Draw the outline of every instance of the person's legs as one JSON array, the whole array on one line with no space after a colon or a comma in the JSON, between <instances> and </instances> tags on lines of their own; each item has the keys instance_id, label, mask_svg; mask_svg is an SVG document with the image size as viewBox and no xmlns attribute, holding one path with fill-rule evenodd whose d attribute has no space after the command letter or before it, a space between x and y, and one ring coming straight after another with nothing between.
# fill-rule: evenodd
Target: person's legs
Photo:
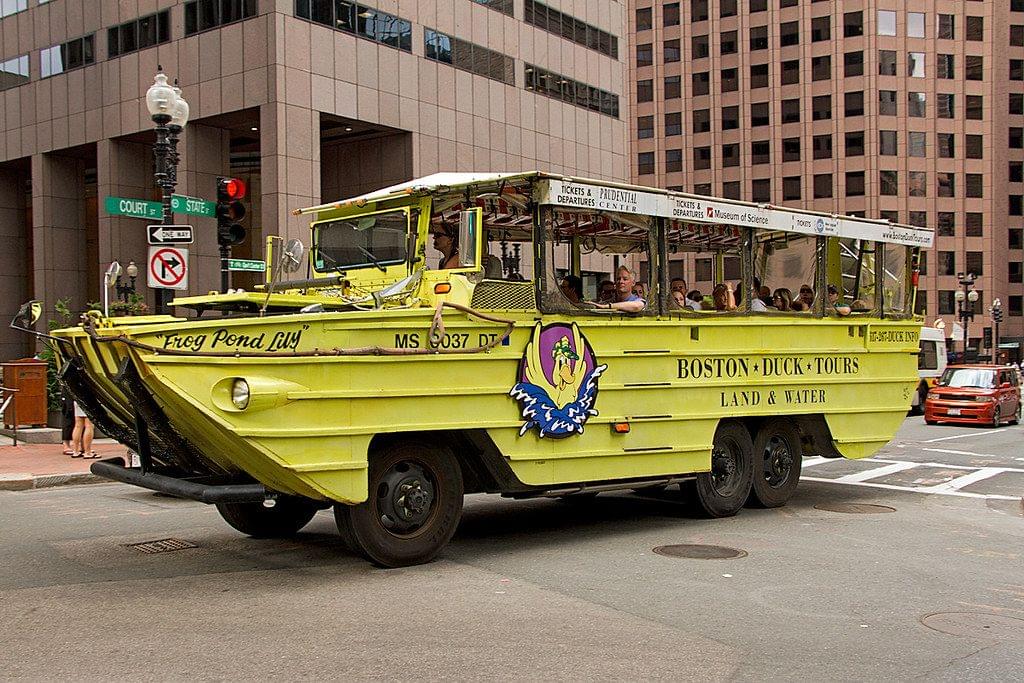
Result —
<instances>
[{"instance_id":1,"label":"person's legs","mask_svg":"<svg viewBox=\"0 0 1024 683\"><path fill-rule=\"evenodd\" d=\"M86 455L92 455L92 444L94 432L94 427L92 422L87 418L83 418L84 424L82 439L82 452Z\"/></svg>"},{"instance_id":2,"label":"person's legs","mask_svg":"<svg viewBox=\"0 0 1024 683\"><path fill-rule=\"evenodd\" d=\"M82 457L83 447L82 443L85 429L85 424L86 418L76 416L72 437L72 449L74 453L73 457Z\"/></svg>"}]
</instances>

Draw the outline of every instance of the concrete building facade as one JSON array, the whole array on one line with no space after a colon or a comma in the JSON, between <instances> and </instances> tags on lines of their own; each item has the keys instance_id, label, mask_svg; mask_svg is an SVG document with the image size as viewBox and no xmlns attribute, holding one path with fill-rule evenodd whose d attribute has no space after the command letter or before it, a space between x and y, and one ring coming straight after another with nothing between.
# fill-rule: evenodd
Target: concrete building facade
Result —
<instances>
[{"instance_id":1,"label":"concrete building facade","mask_svg":"<svg viewBox=\"0 0 1024 683\"><path fill-rule=\"evenodd\" d=\"M140 269L138 288L153 306L153 295L145 289L146 221L107 215L105 197L157 199L152 148L156 136L143 97L159 67L178 83L192 110L181 138L177 193L213 199L218 174L248 180L247 239L233 251L235 256L262 259L264 236L272 234L308 239L308 221L289 214L292 209L341 198L438 171L498 171L539 169L620 181L628 177L625 6L614 0L365 0L359 3L328 0L3 0L0 9L0 225L6 247L0 250L0 318L11 316L22 300L69 298L73 311L101 298L101 275L109 262L134 260ZM189 247L190 294L218 288L219 265L213 218L177 217L195 225L196 242ZM31 347L26 339L0 324L0 359L20 356ZM235 284L251 283L241 274Z\"/></svg>"},{"instance_id":2,"label":"concrete building facade","mask_svg":"<svg viewBox=\"0 0 1024 683\"><path fill-rule=\"evenodd\" d=\"M919 309L931 325L942 318L949 332L955 319L958 273L973 273L981 296L970 330L973 348L980 345L983 328L993 326L988 310L994 298L1000 298L1006 317L1001 332L1005 339L1024 336L1024 285L1022 281L1024 159L1024 0L989 2L974 0L866 0L840 3L817 0L629 0L631 176L635 182L699 193L926 225L937 230L936 246L925 254Z\"/></svg>"}]
</instances>

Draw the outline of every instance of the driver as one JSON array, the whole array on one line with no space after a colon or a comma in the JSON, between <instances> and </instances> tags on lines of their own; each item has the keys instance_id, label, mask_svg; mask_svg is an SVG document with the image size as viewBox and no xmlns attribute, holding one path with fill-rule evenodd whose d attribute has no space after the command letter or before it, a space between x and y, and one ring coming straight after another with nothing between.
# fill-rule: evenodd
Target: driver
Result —
<instances>
[{"instance_id":1,"label":"driver","mask_svg":"<svg viewBox=\"0 0 1024 683\"><path fill-rule=\"evenodd\" d=\"M458 238L457 230L453 224L442 222L432 228L433 244L433 248L441 252L442 256L439 263L438 269L449 269L461 267L459 255Z\"/></svg>"}]
</instances>

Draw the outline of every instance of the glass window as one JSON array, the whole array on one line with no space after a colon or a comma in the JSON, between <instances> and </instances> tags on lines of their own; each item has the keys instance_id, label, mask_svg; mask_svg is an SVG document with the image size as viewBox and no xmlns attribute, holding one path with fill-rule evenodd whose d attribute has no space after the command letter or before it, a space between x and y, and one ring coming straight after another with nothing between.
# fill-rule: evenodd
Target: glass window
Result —
<instances>
[{"instance_id":1,"label":"glass window","mask_svg":"<svg viewBox=\"0 0 1024 683\"><path fill-rule=\"evenodd\" d=\"M770 124L769 115L769 103L765 102L759 103L751 103L751 127L766 126Z\"/></svg>"},{"instance_id":2,"label":"glass window","mask_svg":"<svg viewBox=\"0 0 1024 683\"><path fill-rule=\"evenodd\" d=\"M638 31L651 29L653 25L652 16L652 8L645 8L637 9L635 14L636 18L636 28Z\"/></svg>"},{"instance_id":3,"label":"glass window","mask_svg":"<svg viewBox=\"0 0 1024 683\"><path fill-rule=\"evenodd\" d=\"M949 172L941 172L937 174L937 181L938 197L955 197L955 185L954 174Z\"/></svg>"},{"instance_id":4,"label":"glass window","mask_svg":"<svg viewBox=\"0 0 1024 683\"><path fill-rule=\"evenodd\" d=\"M863 116L864 112L864 91L846 92L844 98L844 102L845 116L850 117Z\"/></svg>"},{"instance_id":5,"label":"glass window","mask_svg":"<svg viewBox=\"0 0 1024 683\"><path fill-rule=\"evenodd\" d=\"M728 181L722 183L722 197L728 199L732 199L741 200L741 185L739 181Z\"/></svg>"},{"instance_id":6,"label":"glass window","mask_svg":"<svg viewBox=\"0 0 1024 683\"><path fill-rule=\"evenodd\" d=\"M844 54L844 77L862 76L864 72L864 64L863 51L855 51L853 52L848 52Z\"/></svg>"},{"instance_id":7,"label":"glass window","mask_svg":"<svg viewBox=\"0 0 1024 683\"><path fill-rule=\"evenodd\" d=\"M965 38L969 41L984 41L984 17L978 16L966 16Z\"/></svg>"},{"instance_id":8,"label":"glass window","mask_svg":"<svg viewBox=\"0 0 1024 683\"><path fill-rule=\"evenodd\" d=\"M896 12L887 10L878 10L878 35L887 36L896 36Z\"/></svg>"},{"instance_id":9,"label":"glass window","mask_svg":"<svg viewBox=\"0 0 1024 683\"><path fill-rule=\"evenodd\" d=\"M923 171L910 171L908 174L908 194L912 197L923 197L927 196L927 172Z\"/></svg>"},{"instance_id":10,"label":"glass window","mask_svg":"<svg viewBox=\"0 0 1024 683\"><path fill-rule=\"evenodd\" d=\"M256 15L256 0L193 0L184 2L185 30L186 36L252 17ZM303 16L302 6L310 3L298 2L296 15ZM315 20L307 8L305 12L309 18ZM316 5L324 3L313 3ZM341 3L347 5L351 3Z\"/></svg>"},{"instance_id":11,"label":"glass window","mask_svg":"<svg viewBox=\"0 0 1024 683\"><path fill-rule=\"evenodd\" d=\"M641 152L637 154L638 172L639 175L648 175L653 174L655 170L654 157L654 152Z\"/></svg>"},{"instance_id":12,"label":"glass window","mask_svg":"<svg viewBox=\"0 0 1024 683\"><path fill-rule=\"evenodd\" d=\"M727 68L721 70L720 76L721 80L721 92L732 92L738 90L739 85L738 72L738 68Z\"/></svg>"},{"instance_id":13,"label":"glass window","mask_svg":"<svg viewBox=\"0 0 1024 683\"><path fill-rule=\"evenodd\" d=\"M1010 25L1010 46L1024 47L1024 25Z\"/></svg>"},{"instance_id":14,"label":"glass window","mask_svg":"<svg viewBox=\"0 0 1024 683\"><path fill-rule=\"evenodd\" d=\"M781 84L784 85L800 83L800 63L798 59L796 60L787 60L782 62L781 73Z\"/></svg>"},{"instance_id":15,"label":"glass window","mask_svg":"<svg viewBox=\"0 0 1024 683\"><path fill-rule=\"evenodd\" d=\"M681 97L681 77L677 75L673 76L667 76L664 80L664 95L665 99L673 99Z\"/></svg>"},{"instance_id":16,"label":"glass window","mask_svg":"<svg viewBox=\"0 0 1024 683\"><path fill-rule=\"evenodd\" d=\"M1015 182L1017 183L1024 182L1024 162L1016 161L1009 161L1009 178L1010 182Z\"/></svg>"},{"instance_id":17,"label":"glass window","mask_svg":"<svg viewBox=\"0 0 1024 683\"><path fill-rule=\"evenodd\" d=\"M711 168L711 148L708 146L704 146L700 147L695 147L693 151L693 168L698 170ZM678 167L673 170L681 170L681 160Z\"/></svg>"},{"instance_id":18,"label":"glass window","mask_svg":"<svg viewBox=\"0 0 1024 683\"><path fill-rule=\"evenodd\" d=\"M670 113L666 113L664 119L665 135L668 137L682 134L682 116L681 112L674 112Z\"/></svg>"},{"instance_id":19,"label":"glass window","mask_svg":"<svg viewBox=\"0 0 1024 683\"><path fill-rule=\"evenodd\" d=\"M897 73L897 62L896 51L892 50L879 50L879 75L888 75L895 76Z\"/></svg>"},{"instance_id":20,"label":"glass window","mask_svg":"<svg viewBox=\"0 0 1024 683\"><path fill-rule=\"evenodd\" d=\"M637 102L644 102L653 101L653 80L649 79L637 81Z\"/></svg>"},{"instance_id":21,"label":"glass window","mask_svg":"<svg viewBox=\"0 0 1024 683\"><path fill-rule=\"evenodd\" d=\"M926 97L925 93L917 92L910 92L908 95L908 116L913 117L926 117Z\"/></svg>"},{"instance_id":22,"label":"glass window","mask_svg":"<svg viewBox=\"0 0 1024 683\"><path fill-rule=\"evenodd\" d=\"M739 166L740 162L740 149L738 143L722 144L722 167L730 167Z\"/></svg>"},{"instance_id":23,"label":"glass window","mask_svg":"<svg viewBox=\"0 0 1024 683\"><path fill-rule=\"evenodd\" d=\"M654 138L654 116L640 116L637 121L637 135L638 139Z\"/></svg>"},{"instance_id":24,"label":"glass window","mask_svg":"<svg viewBox=\"0 0 1024 683\"><path fill-rule=\"evenodd\" d=\"M846 188L846 197L859 196L864 196L865 190L865 175L864 171L845 172Z\"/></svg>"},{"instance_id":25,"label":"glass window","mask_svg":"<svg viewBox=\"0 0 1024 683\"><path fill-rule=\"evenodd\" d=\"M722 108L722 130L733 130L739 128L740 123L739 106L727 106Z\"/></svg>"},{"instance_id":26,"label":"glass window","mask_svg":"<svg viewBox=\"0 0 1024 683\"><path fill-rule=\"evenodd\" d=\"M954 134L950 133L936 133L937 149L937 154L939 158L954 158L955 154L955 145Z\"/></svg>"},{"instance_id":27,"label":"glass window","mask_svg":"<svg viewBox=\"0 0 1024 683\"><path fill-rule=\"evenodd\" d=\"M983 80L983 57L975 55L967 55L965 58L965 76L966 80L974 80L978 81Z\"/></svg>"},{"instance_id":28,"label":"glass window","mask_svg":"<svg viewBox=\"0 0 1024 683\"><path fill-rule=\"evenodd\" d=\"M833 194L832 174L815 174L813 178L813 190L815 199L824 198L831 198Z\"/></svg>"},{"instance_id":29,"label":"glass window","mask_svg":"<svg viewBox=\"0 0 1024 683\"><path fill-rule=\"evenodd\" d=\"M767 0L749 0L749 11L752 13L759 12L767 10Z\"/></svg>"},{"instance_id":30,"label":"glass window","mask_svg":"<svg viewBox=\"0 0 1024 683\"><path fill-rule=\"evenodd\" d=\"M822 56L812 57L812 80L815 81L831 79L831 60L830 55L824 55Z\"/></svg>"},{"instance_id":31,"label":"glass window","mask_svg":"<svg viewBox=\"0 0 1024 683\"><path fill-rule=\"evenodd\" d=\"M801 142L799 137L794 137L792 138L786 138L782 140L783 158L783 162L796 161L801 161Z\"/></svg>"},{"instance_id":32,"label":"glass window","mask_svg":"<svg viewBox=\"0 0 1024 683\"><path fill-rule=\"evenodd\" d=\"M908 52L907 75L916 78L925 78L925 54L922 52Z\"/></svg>"},{"instance_id":33,"label":"glass window","mask_svg":"<svg viewBox=\"0 0 1024 683\"><path fill-rule=\"evenodd\" d=\"M811 32L811 38L812 42L819 42L826 41L831 39L831 32L830 28L831 22L831 16L827 15L820 17L816 17L812 19Z\"/></svg>"},{"instance_id":34,"label":"glass window","mask_svg":"<svg viewBox=\"0 0 1024 683\"><path fill-rule=\"evenodd\" d=\"M7 90L24 84L29 82L29 55L23 55L0 62L0 91Z\"/></svg>"},{"instance_id":35,"label":"glass window","mask_svg":"<svg viewBox=\"0 0 1024 683\"><path fill-rule=\"evenodd\" d=\"M691 21L695 22L706 21L709 17L708 4L708 0L691 0Z\"/></svg>"},{"instance_id":36,"label":"glass window","mask_svg":"<svg viewBox=\"0 0 1024 683\"><path fill-rule=\"evenodd\" d=\"M879 130L879 154L883 156L895 156L897 153L897 131L891 130Z\"/></svg>"},{"instance_id":37,"label":"glass window","mask_svg":"<svg viewBox=\"0 0 1024 683\"><path fill-rule=\"evenodd\" d=\"M767 26L750 27L750 51L766 50L768 47L768 30Z\"/></svg>"},{"instance_id":38,"label":"glass window","mask_svg":"<svg viewBox=\"0 0 1024 683\"><path fill-rule=\"evenodd\" d=\"M971 173L965 173L965 196L969 198L983 198L983 182L981 174Z\"/></svg>"},{"instance_id":39,"label":"glass window","mask_svg":"<svg viewBox=\"0 0 1024 683\"><path fill-rule=\"evenodd\" d=\"M832 148L832 134L814 135L812 139L813 159L829 159L833 157Z\"/></svg>"},{"instance_id":40,"label":"glass window","mask_svg":"<svg viewBox=\"0 0 1024 683\"><path fill-rule=\"evenodd\" d=\"M977 251L966 251L966 268L968 273L972 273L976 276L980 276L984 274L983 261L983 252ZM981 300L980 295L979 297L979 303Z\"/></svg>"},{"instance_id":41,"label":"glass window","mask_svg":"<svg viewBox=\"0 0 1024 683\"><path fill-rule=\"evenodd\" d=\"M801 176L789 176L783 178L783 201L797 201L801 199Z\"/></svg>"},{"instance_id":42,"label":"glass window","mask_svg":"<svg viewBox=\"0 0 1024 683\"><path fill-rule=\"evenodd\" d=\"M682 149L670 149L665 151L665 170L670 173L682 171L683 167L682 159L683 155ZM697 148L700 149L708 149L706 148ZM711 155L709 151L707 155ZM695 157L697 156L695 151Z\"/></svg>"},{"instance_id":43,"label":"glass window","mask_svg":"<svg viewBox=\"0 0 1024 683\"><path fill-rule=\"evenodd\" d=\"M913 38L925 38L925 14L917 12L908 12L907 19L907 36Z\"/></svg>"},{"instance_id":44,"label":"glass window","mask_svg":"<svg viewBox=\"0 0 1024 683\"><path fill-rule=\"evenodd\" d=\"M884 90L879 90L879 114L895 116L897 115L896 91Z\"/></svg>"},{"instance_id":45,"label":"glass window","mask_svg":"<svg viewBox=\"0 0 1024 683\"><path fill-rule=\"evenodd\" d=\"M720 55L735 54L738 50L738 46L737 31L733 30L722 32L720 38Z\"/></svg>"},{"instance_id":46,"label":"glass window","mask_svg":"<svg viewBox=\"0 0 1024 683\"><path fill-rule=\"evenodd\" d=\"M927 132L912 131L908 133L908 155L911 157L926 157L926 142Z\"/></svg>"},{"instance_id":47,"label":"glass window","mask_svg":"<svg viewBox=\"0 0 1024 683\"><path fill-rule=\"evenodd\" d=\"M720 0L720 17L726 17L735 16L737 13L737 0Z\"/></svg>"},{"instance_id":48,"label":"glass window","mask_svg":"<svg viewBox=\"0 0 1024 683\"><path fill-rule=\"evenodd\" d=\"M681 53L680 48L680 43L679 39L673 39L669 40L665 40L663 47L663 59L664 63L671 63L680 61L680 57Z\"/></svg>"},{"instance_id":49,"label":"glass window","mask_svg":"<svg viewBox=\"0 0 1024 683\"><path fill-rule=\"evenodd\" d=\"M831 95L820 95L812 98L812 120L827 120L832 118L832 112Z\"/></svg>"},{"instance_id":50,"label":"glass window","mask_svg":"<svg viewBox=\"0 0 1024 683\"><path fill-rule=\"evenodd\" d=\"M950 54L938 54L936 67L937 67L936 77L940 79L954 79L954 55Z\"/></svg>"},{"instance_id":51,"label":"glass window","mask_svg":"<svg viewBox=\"0 0 1024 683\"><path fill-rule=\"evenodd\" d=\"M0 17L5 17L12 14L27 10L27 0L3 0L0 4Z\"/></svg>"},{"instance_id":52,"label":"glass window","mask_svg":"<svg viewBox=\"0 0 1024 683\"><path fill-rule=\"evenodd\" d=\"M758 202L771 202L771 179L754 179L751 184L751 201Z\"/></svg>"},{"instance_id":53,"label":"glass window","mask_svg":"<svg viewBox=\"0 0 1024 683\"><path fill-rule=\"evenodd\" d=\"M887 196L894 196L898 195L898 182L897 178L898 172L894 170L882 170L879 172L880 194Z\"/></svg>"},{"instance_id":54,"label":"glass window","mask_svg":"<svg viewBox=\"0 0 1024 683\"><path fill-rule=\"evenodd\" d=\"M706 35L696 35L691 37L691 50L693 59L700 59L709 57L710 53L710 47L709 36L705 34Z\"/></svg>"},{"instance_id":55,"label":"glass window","mask_svg":"<svg viewBox=\"0 0 1024 683\"><path fill-rule=\"evenodd\" d=\"M751 144L751 150L752 164L766 164L771 163L770 154L770 142L766 140L764 141L753 141Z\"/></svg>"},{"instance_id":56,"label":"glass window","mask_svg":"<svg viewBox=\"0 0 1024 683\"><path fill-rule=\"evenodd\" d=\"M936 227L937 235L942 236L955 236L955 213L951 212L938 212L937 215Z\"/></svg>"},{"instance_id":57,"label":"glass window","mask_svg":"<svg viewBox=\"0 0 1024 683\"><path fill-rule=\"evenodd\" d=\"M768 87L769 83L769 64L755 64L750 66L750 88L753 89Z\"/></svg>"},{"instance_id":58,"label":"glass window","mask_svg":"<svg viewBox=\"0 0 1024 683\"><path fill-rule=\"evenodd\" d=\"M919 227L928 227L928 215L926 211L915 210L908 213L908 224Z\"/></svg>"},{"instance_id":59,"label":"glass window","mask_svg":"<svg viewBox=\"0 0 1024 683\"><path fill-rule=\"evenodd\" d=\"M782 123L792 123L800 121L800 101L797 97L793 99L786 99L781 102L781 111Z\"/></svg>"},{"instance_id":60,"label":"glass window","mask_svg":"<svg viewBox=\"0 0 1024 683\"><path fill-rule=\"evenodd\" d=\"M937 118L941 118L950 119L954 118L955 111L954 100L954 94L940 93L936 95Z\"/></svg>"},{"instance_id":61,"label":"glass window","mask_svg":"<svg viewBox=\"0 0 1024 683\"><path fill-rule=\"evenodd\" d=\"M965 215L965 236L983 236L983 215L978 212L967 212Z\"/></svg>"},{"instance_id":62,"label":"glass window","mask_svg":"<svg viewBox=\"0 0 1024 683\"><path fill-rule=\"evenodd\" d=\"M864 131L854 131L845 133L845 154L847 157L864 155L864 150L865 136Z\"/></svg>"},{"instance_id":63,"label":"glass window","mask_svg":"<svg viewBox=\"0 0 1024 683\"><path fill-rule=\"evenodd\" d=\"M711 131L710 120L710 109L699 109L693 111L693 131L695 134L707 132Z\"/></svg>"},{"instance_id":64,"label":"glass window","mask_svg":"<svg viewBox=\"0 0 1024 683\"><path fill-rule=\"evenodd\" d=\"M967 134L965 136L965 154L966 158L980 159L983 158L983 135Z\"/></svg>"},{"instance_id":65,"label":"glass window","mask_svg":"<svg viewBox=\"0 0 1024 683\"><path fill-rule=\"evenodd\" d=\"M938 293L938 315L947 315L955 313L955 292L951 290L940 290Z\"/></svg>"},{"instance_id":66,"label":"glass window","mask_svg":"<svg viewBox=\"0 0 1024 683\"><path fill-rule=\"evenodd\" d=\"M848 12L844 14L844 37L853 37L863 35L863 13L860 11Z\"/></svg>"},{"instance_id":67,"label":"glass window","mask_svg":"<svg viewBox=\"0 0 1024 683\"><path fill-rule=\"evenodd\" d=\"M1024 114L1024 93L1010 93L1009 98L1009 104L1008 113L1012 115L1020 115Z\"/></svg>"},{"instance_id":68,"label":"glass window","mask_svg":"<svg viewBox=\"0 0 1024 683\"><path fill-rule=\"evenodd\" d=\"M799 44L799 21L793 21L791 22L783 22L780 26L780 46L785 47Z\"/></svg>"},{"instance_id":69,"label":"glass window","mask_svg":"<svg viewBox=\"0 0 1024 683\"><path fill-rule=\"evenodd\" d=\"M983 96L979 95L965 95L965 118L971 120L982 120L983 116Z\"/></svg>"},{"instance_id":70,"label":"glass window","mask_svg":"<svg viewBox=\"0 0 1024 683\"><path fill-rule=\"evenodd\" d=\"M670 26L675 26L680 24L680 4L676 2L674 3L666 3L663 7L662 11L663 17L663 25L667 27Z\"/></svg>"},{"instance_id":71,"label":"glass window","mask_svg":"<svg viewBox=\"0 0 1024 683\"><path fill-rule=\"evenodd\" d=\"M937 39L947 39L951 40L955 38L955 15L947 14L939 14L937 18Z\"/></svg>"},{"instance_id":72,"label":"glass window","mask_svg":"<svg viewBox=\"0 0 1024 683\"><path fill-rule=\"evenodd\" d=\"M698 72L692 74L692 93L694 96L707 95L709 92L709 72Z\"/></svg>"},{"instance_id":73,"label":"glass window","mask_svg":"<svg viewBox=\"0 0 1024 683\"><path fill-rule=\"evenodd\" d=\"M1011 59L1009 62L1009 79L1015 81L1024 81L1024 60L1020 59Z\"/></svg>"},{"instance_id":74,"label":"glass window","mask_svg":"<svg viewBox=\"0 0 1024 683\"><path fill-rule=\"evenodd\" d=\"M94 35L90 35L40 50L41 77L45 78L90 64L94 63L94 51L93 47Z\"/></svg>"},{"instance_id":75,"label":"glass window","mask_svg":"<svg viewBox=\"0 0 1024 683\"><path fill-rule=\"evenodd\" d=\"M649 66L653 64L653 53L652 46L649 42L645 44L640 44L636 46L636 63L637 67Z\"/></svg>"}]
</instances>

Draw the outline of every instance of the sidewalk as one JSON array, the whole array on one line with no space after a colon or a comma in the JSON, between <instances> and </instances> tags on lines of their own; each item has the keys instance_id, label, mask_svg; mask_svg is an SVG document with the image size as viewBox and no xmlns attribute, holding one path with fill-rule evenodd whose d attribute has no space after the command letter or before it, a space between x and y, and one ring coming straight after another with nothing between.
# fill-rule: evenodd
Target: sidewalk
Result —
<instances>
[{"instance_id":1,"label":"sidewalk","mask_svg":"<svg viewBox=\"0 0 1024 683\"><path fill-rule=\"evenodd\" d=\"M13 446L10 438L0 436L0 490L21 490L71 484L106 481L89 473L89 467L95 460L70 457L62 454L63 448L61 444L27 444L20 442L18 446ZM93 449L103 458L125 456L126 447L110 439L98 439L93 442Z\"/></svg>"}]
</instances>

